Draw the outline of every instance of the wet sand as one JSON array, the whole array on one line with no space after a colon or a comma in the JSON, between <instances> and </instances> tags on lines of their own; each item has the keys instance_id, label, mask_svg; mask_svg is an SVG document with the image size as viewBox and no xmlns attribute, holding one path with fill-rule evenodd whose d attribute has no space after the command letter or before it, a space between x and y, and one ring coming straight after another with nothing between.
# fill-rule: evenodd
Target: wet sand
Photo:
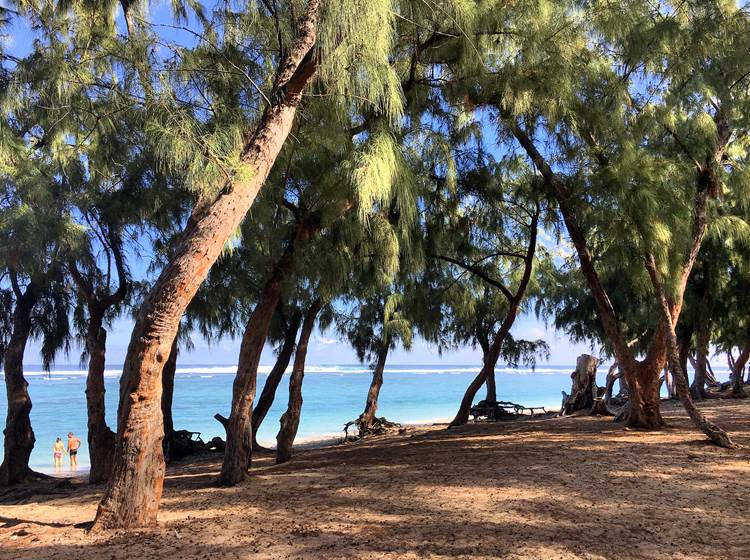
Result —
<instances>
[{"instance_id":1,"label":"wet sand","mask_svg":"<svg viewBox=\"0 0 750 560\"><path fill-rule=\"evenodd\" d=\"M390 558L626 559L630 558L741 559L750 555L750 401L722 400L700 404L709 415L727 428L745 449L729 452L706 443L674 402L663 405L670 428L656 432L626 431L607 418L531 419L446 430L444 426L409 428L406 433L357 443L300 451L291 462L276 467L268 454L257 459L249 480L234 489L214 486L220 464L216 457L169 467L158 528L91 536L75 525L92 520L103 488L70 481L44 483L33 496L5 493L0 503L0 558L118 560L128 558L212 559L235 558Z\"/></svg>"}]
</instances>

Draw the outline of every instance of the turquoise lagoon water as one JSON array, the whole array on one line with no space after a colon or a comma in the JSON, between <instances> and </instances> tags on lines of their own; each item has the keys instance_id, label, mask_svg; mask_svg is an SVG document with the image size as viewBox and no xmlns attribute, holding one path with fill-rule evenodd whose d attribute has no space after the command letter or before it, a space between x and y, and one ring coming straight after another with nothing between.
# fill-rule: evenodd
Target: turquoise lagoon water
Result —
<instances>
[{"instance_id":1,"label":"turquoise lagoon water","mask_svg":"<svg viewBox=\"0 0 750 560\"><path fill-rule=\"evenodd\" d=\"M452 418L467 386L480 369L476 366L415 365L403 366L393 365L386 368L377 414L401 423L425 423ZM86 437L85 371L62 366L46 375L39 367L27 366L25 371L33 404L31 418L36 437L36 445L31 457L32 468L48 471L52 466L52 446L56 437L64 438L72 430L84 443L79 456L80 468L89 465ZM307 366L303 389L304 402L297 442L343 435L343 424L361 414L370 380L369 368L359 365L332 365L328 366ZM173 409L175 428L200 432L205 442L215 436L225 437L223 428L212 416L218 412L228 416L235 366L187 365L177 368ZM560 407L561 391L570 391L570 373L575 367L571 365L551 366L544 365L535 369L498 367L496 373L498 398L532 406ZM288 389L286 375L259 434L260 444L273 446L279 425L278 420L287 403ZM120 369L108 369L105 374L107 417L110 426L115 430ZM271 366L260 367L258 383L260 392ZM3 397L0 401L0 418L5 419L7 405ZM607 368L601 365L598 373L599 383L603 384ZM726 372L715 371L719 377L726 379ZM483 388L476 399L484 398Z\"/></svg>"}]
</instances>

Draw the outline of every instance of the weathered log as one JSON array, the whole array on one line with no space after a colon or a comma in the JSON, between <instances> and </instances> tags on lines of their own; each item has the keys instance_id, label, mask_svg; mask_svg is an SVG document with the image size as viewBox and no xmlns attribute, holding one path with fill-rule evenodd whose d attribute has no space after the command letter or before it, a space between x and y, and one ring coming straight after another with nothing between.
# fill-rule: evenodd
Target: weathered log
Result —
<instances>
[{"instance_id":1,"label":"weathered log","mask_svg":"<svg viewBox=\"0 0 750 560\"><path fill-rule=\"evenodd\" d=\"M594 404L595 399L600 397L596 383L596 371L598 363L598 359L593 356L587 354L583 354L577 358L576 369L571 375L572 383L571 395L564 399L561 409L561 415L567 415L585 409L591 409Z\"/></svg>"}]
</instances>

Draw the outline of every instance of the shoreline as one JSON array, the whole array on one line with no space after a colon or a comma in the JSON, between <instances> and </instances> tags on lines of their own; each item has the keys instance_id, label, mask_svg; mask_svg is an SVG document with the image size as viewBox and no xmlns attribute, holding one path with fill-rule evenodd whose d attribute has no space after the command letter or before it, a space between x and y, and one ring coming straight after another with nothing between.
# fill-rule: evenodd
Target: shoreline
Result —
<instances>
[{"instance_id":1,"label":"shoreline","mask_svg":"<svg viewBox=\"0 0 750 560\"><path fill-rule=\"evenodd\" d=\"M412 433L448 425L453 418L447 417L438 417L430 420L402 423L402 432L395 432L369 437L362 440L344 440L343 429L338 433L331 432L297 439L294 444L293 449L297 451L322 450L359 443L367 443L393 436L397 436L401 433ZM45 475L58 479L68 479L86 482L91 464L80 465L76 471L66 470L65 464L62 471L56 473L53 467L47 466L31 465L32 469ZM533 417L527 414L525 418L516 418L495 422L470 422L466 425L505 424L513 424L531 419L539 420L553 418L549 415L552 411L547 410L547 414L537 414ZM174 461L175 467L180 468L206 458L220 457L223 453L212 453L208 452L185 457ZM269 451L275 451L276 445L266 445L267 440L257 442L265 449L259 453L260 456L267 455Z\"/></svg>"}]
</instances>

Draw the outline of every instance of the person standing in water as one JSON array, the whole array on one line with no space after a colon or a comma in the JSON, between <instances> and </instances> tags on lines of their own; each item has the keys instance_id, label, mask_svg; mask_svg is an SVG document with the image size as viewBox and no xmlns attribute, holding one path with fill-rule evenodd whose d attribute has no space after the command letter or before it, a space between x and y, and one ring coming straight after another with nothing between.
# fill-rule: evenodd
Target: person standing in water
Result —
<instances>
[{"instance_id":1,"label":"person standing in water","mask_svg":"<svg viewBox=\"0 0 750 560\"><path fill-rule=\"evenodd\" d=\"M61 438L57 437L55 442L53 446L53 463L56 471L61 469L62 465L62 455L65 448Z\"/></svg>"},{"instance_id":2,"label":"person standing in water","mask_svg":"<svg viewBox=\"0 0 750 560\"><path fill-rule=\"evenodd\" d=\"M70 466L72 470L77 468L77 454L79 449L81 445L81 440L77 437L76 437L72 432L68 433L68 438L67 451L69 455L70 461Z\"/></svg>"}]
</instances>

